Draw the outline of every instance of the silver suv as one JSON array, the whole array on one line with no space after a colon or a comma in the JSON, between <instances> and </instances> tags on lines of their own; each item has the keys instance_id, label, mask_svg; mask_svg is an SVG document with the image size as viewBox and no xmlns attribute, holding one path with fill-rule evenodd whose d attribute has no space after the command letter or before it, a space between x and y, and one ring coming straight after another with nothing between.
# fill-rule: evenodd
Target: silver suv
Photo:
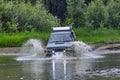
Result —
<instances>
[{"instance_id":1,"label":"silver suv","mask_svg":"<svg viewBox=\"0 0 120 80\"><path fill-rule=\"evenodd\" d=\"M71 47L70 42L74 42L76 39L76 37L73 30L72 31L72 27L53 27L53 32L51 34L47 45L46 48L45 52L47 57L51 57L53 55L58 54L55 52L62 52L66 55L70 55L70 52L74 52L73 51Z\"/></svg>"}]
</instances>

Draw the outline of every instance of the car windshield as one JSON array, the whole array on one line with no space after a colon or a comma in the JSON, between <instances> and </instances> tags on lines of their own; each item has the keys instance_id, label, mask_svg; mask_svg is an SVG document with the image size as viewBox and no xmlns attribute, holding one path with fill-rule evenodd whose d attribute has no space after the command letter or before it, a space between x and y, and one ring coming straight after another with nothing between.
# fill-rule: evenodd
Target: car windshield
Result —
<instances>
[{"instance_id":1,"label":"car windshield","mask_svg":"<svg viewBox=\"0 0 120 80\"><path fill-rule=\"evenodd\" d=\"M49 42L65 42L72 41L73 40L71 34L69 33L60 33L62 34L58 33L60 34L52 34L49 40Z\"/></svg>"}]
</instances>

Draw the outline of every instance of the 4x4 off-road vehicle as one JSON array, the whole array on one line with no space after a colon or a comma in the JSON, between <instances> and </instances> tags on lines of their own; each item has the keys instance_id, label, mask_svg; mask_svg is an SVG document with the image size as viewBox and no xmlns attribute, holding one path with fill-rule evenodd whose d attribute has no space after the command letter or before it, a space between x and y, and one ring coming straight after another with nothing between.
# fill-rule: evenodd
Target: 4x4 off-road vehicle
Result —
<instances>
[{"instance_id":1,"label":"4x4 off-road vehicle","mask_svg":"<svg viewBox=\"0 0 120 80\"><path fill-rule=\"evenodd\" d=\"M76 37L73 30L72 31L72 27L53 27L53 32L51 34L47 45L46 48L45 52L47 57L51 57L52 55L56 55L58 51L59 52L62 52L66 55L71 55L69 54L73 52L73 51L72 47L70 43L75 41L76 39Z\"/></svg>"}]
</instances>

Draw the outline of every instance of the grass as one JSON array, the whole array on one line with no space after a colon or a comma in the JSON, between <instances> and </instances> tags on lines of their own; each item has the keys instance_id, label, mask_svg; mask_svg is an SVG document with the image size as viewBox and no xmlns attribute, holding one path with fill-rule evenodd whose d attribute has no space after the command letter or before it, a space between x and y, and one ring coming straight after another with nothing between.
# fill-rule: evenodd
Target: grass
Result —
<instances>
[{"instance_id":1,"label":"grass","mask_svg":"<svg viewBox=\"0 0 120 80\"><path fill-rule=\"evenodd\" d=\"M77 39L78 40L82 41L88 44L104 43L109 42L120 42L120 30L111 29L107 29L103 28L95 30L90 30L82 28L78 28L80 29L74 29ZM46 44L48 39L50 35L50 32L24 32L22 33L13 33L9 34L5 33L0 33L0 47L13 47L22 46L23 43L32 38L34 38L40 40L45 44Z\"/></svg>"},{"instance_id":2,"label":"grass","mask_svg":"<svg viewBox=\"0 0 120 80\"><path fill-rule=\"evenodd\" d=\"M0 47L13 47L22 46L23 43L32 38L38 39L45 43L46 43L47 39L48 38L50 33L46 32L48 33L42 32L26 32L22 33L13 33L9 34L5 33L0 33L0 37L1 35L0 40Z\"/></svg>"},{"instance_id":3,"label":"grass","mask_svg":"<svg viewBox=\"0 0 120 80\"><path fill-rule=\"evenodd\" d=\"M77 40L80 40L86 42L84 43L93 44L100 43L115 42L120 42L120 30L113 29L99 28L101 29L91 30L80 28L78 29L76 29L74 30L77 36Z\"/></svg>"}]
</instances>

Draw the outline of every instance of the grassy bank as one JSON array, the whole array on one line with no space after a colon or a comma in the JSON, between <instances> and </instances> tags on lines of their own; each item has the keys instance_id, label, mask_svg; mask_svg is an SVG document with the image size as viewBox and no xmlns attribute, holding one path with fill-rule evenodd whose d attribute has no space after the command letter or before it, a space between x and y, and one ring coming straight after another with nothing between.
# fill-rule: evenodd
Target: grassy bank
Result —
<instances>
[{"instance_id":1,"label":"grassy bank","mask_svg":"<svg viewBox=\"0 0 120 80\"><path fill-rule=\"evenodd\" d=\"M9 34L5 33L0 33L0 37L1 35L0 40L0 47L17 47L22 46L22 44L26 42L28 40L32 38L33 39L37 39L42 41L43 43L44 41L44 45L46 43L47 39L48 38L50 33L48 31L47 33L43 32L26 32L22 33L13 33Z\"/></svg>"},{"instance_id":2,"label":"grassy bank","mask_svg":"<svg viewBox=\"0 0 120 80\"><path fill-rule=\"evenodd\" d=\"M84 42L88 44L102 43L105 42L120 42L120 30L110 29L106 29L104 28L95 30L91 30L80 28L78 29L74 29L74 30L76 34L77 40L79 40ZM50 34L50 32L26 32L22 33L10 33L12 34L8 33L10 34L4 33L0 33L0 47L13 47L20 46L25 42L30 39L33 38L40 40L45 44L46 44Z\"/></svg>"},{"instance_id":3,"label":"grassy bank","mask_svg":"<svg viewBox=\"0 0 120 80\"><path fill-rule=\"evenodd\" d=\"M76 34L77 38L77 40L79 40L83 41L88 44L104 43L109 42L120 42L120 30L112 29L101 28L94 30L83 29L79 28L81 29L75 29Z\"/></svg>"}]
</instances>

